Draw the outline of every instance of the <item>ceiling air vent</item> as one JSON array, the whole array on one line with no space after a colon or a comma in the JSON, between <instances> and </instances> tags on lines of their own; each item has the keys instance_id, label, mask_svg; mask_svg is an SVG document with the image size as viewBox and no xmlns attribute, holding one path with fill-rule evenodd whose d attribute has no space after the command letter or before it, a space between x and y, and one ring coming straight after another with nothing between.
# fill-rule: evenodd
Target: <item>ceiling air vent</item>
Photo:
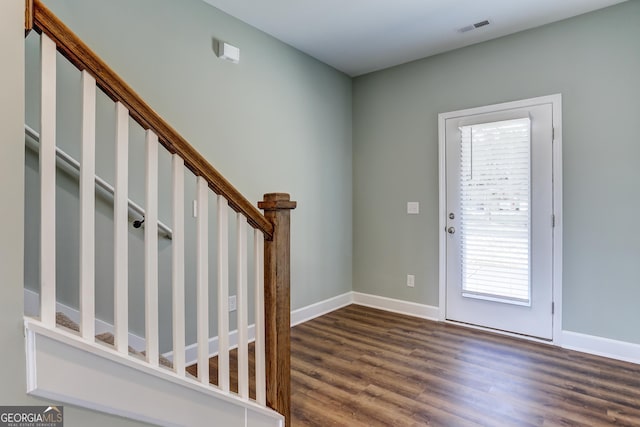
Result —
<instances>
[{"instance_id":1,"label":"ceiling air vent","mask_svg":"<svg viewBox=\"0 0 640 427\"><path fill-rule=\"evenodd\" d=\"M464 33L473 30L486 26L490 24L490 20L484 20L461 28L457 30L461 33Z\"/></svg>"}]
</instances>

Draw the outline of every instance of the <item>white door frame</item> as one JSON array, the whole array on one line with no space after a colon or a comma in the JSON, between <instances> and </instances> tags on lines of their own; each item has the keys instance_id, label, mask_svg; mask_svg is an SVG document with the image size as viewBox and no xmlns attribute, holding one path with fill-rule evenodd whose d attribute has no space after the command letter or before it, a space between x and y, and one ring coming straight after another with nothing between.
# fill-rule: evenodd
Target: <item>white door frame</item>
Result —
<instances>
[{"instance_id":1,"label":"white door frame","mask_svg":"<svg viewBox=\"0 0 640 427\"><path fill-rule=\"evenodd\" d=\"M551 103L554 133L553 142L553 202L555 221L555 225L553 233L553 299L554 303L553 322L553 344L561 346L562 316L562 189L562 118L561 93L547 96L472 108L439 114L438 119L439 143L439 321L446 321L446 252L447 237L446 228L447 221L446 192L446 150L445 121L450 118L462 116L488 113L517 108L521 108L534 104ZM538 341L539 339L498 331L491 329L491 331ZM488 328L476 327L483 330Z\"/></svg>"}]
</instances>

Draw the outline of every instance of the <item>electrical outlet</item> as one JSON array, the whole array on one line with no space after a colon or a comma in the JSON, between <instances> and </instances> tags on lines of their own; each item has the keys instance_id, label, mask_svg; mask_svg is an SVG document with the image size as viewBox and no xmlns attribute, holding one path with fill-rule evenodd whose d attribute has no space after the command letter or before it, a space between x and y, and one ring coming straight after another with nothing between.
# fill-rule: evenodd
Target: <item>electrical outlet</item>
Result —
<instances>
[{"instance_id":1,"label":"electrical outlet","mask_svg":"<svg viewBox=\"0 0 640 427\"><path fill-rule=\"evenodd\" d=\"M415 287L415 276L413 275L407 275L407 286L410 287Z\"/></svg>"},{"instance_id":2,"label":"electrical outlet","mask_svg":"<svg viewBox=\"0 0 640 427\"><path fill-rule=\"evenodd\" d=\"M229 311L231 312L236 310L237 308L237 300L235 295L231 296L229 296L228 303Z\"/></svg>"}]
</instances>

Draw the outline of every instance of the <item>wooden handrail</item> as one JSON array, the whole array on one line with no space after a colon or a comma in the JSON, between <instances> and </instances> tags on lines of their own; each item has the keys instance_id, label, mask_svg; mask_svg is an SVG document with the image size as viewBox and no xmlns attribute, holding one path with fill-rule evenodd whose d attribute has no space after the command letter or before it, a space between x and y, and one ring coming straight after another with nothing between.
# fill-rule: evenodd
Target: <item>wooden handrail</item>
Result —
<instances>
[{"instance_id":1,"label":"wooden handrail","mask_svg":"<svg viewBox=\"0 0 640 427\"><path fill-rule=\"evenodd\" d=\"M33 0L32 19L25 17L25 31L30 24L39 33L44 33L55 42L58 51L81 71L86 70L94 77L101 90L115 102L120 102L126 106L131 117L146 130L150 129L156 133L162 145L171 153L176 153L184 159L185 166L197 176L203 177L214 192L225 197L232 209L243 214L251 225L263 232L267 240L272 240L274 231L273 226L254 205L250 202L234 187L201 155L175 130L168 124L102 60L39 0ZM29 15L30 0L27 4L26 14Z\"/></svg>"},{"instance_id":2,"label":"wooden handrail","mask_svg":"<svg viewBox=\"0 0 640 427\"><path fill-rule=\"evenodd\" d=\"M25 38L32 29L33 27L33 0L25 0Z\"/></svg>"}]
</instances>

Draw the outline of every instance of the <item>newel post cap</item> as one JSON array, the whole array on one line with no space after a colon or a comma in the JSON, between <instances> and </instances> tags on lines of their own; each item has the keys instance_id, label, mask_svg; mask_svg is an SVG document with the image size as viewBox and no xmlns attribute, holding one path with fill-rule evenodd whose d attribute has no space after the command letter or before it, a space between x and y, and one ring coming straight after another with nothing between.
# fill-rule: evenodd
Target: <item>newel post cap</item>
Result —
<instances>
[{"instance_id":1,"label":"newel post cap","mask_svg":"<svg viewBox=\"0 0 640 427\"><path fill-rule=\"evenodd\" d=\"M258 207L266 211L285 210L291 210L296 208L297 202L290 200L290 195L287 193L268 193L263 196L263 201L258 202Z\"/></svg>"}]
</instances>

